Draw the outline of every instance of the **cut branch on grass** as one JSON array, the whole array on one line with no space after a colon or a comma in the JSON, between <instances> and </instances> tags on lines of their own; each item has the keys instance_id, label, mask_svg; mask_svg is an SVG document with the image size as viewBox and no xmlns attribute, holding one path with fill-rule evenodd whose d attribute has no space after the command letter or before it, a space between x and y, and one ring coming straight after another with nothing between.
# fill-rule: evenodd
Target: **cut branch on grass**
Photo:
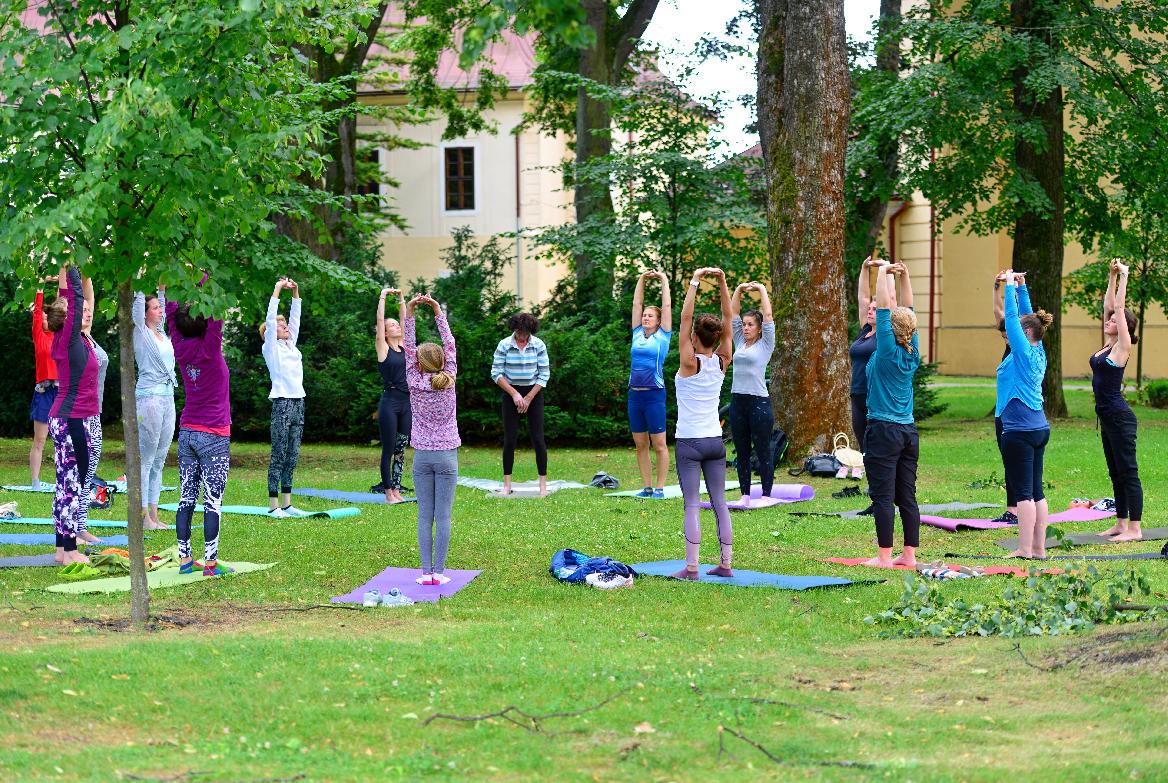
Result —
<instances>
[{"instance_id":1,"label":"cut branch on grass","mask_svg":"<svg viewBox=\"0 0 1168 783\"><path fill-rule=\"evenodd\" d=\"M544 733L542 723L548 720L580 716L598 710L631 691L630 686L593 705L579 710L555 712L539 715L529 713L513 705L498 711L479 715L459 715L443 713L435 713L421 722L424 727L436 720L442 719L460 722L477 722L497 718L505 720L534 733Z\"/></svg>"},{"instance_id":2,"label":"cut branch on grass","mask_svg":"<svg viewBox=\"0 0 1168 783\"><path fill-rule=\"evenodd\" d=\"M1030 661L1021 648L1020 643L1015 643L1012 648L1013 651L1017 653L1024 663L1031 668L1045 672L1051 672L1063 667L1065 663L1047 667L1041 666Z\"/></svg>"},{"instance_id":3,"label":"cut branch on grass","mask_svg":"<svg viewBox=\"0 0 1168 783\"><path fill-rule=\"evenodd\" d=\"M188 780L197 777L212 774L210 771L200 771L192 770L167 776L142 776L131 773L119 771L115 773L122 779L132 781L149 781L153 783L171 783L175 781L179 781Z\"/></svg>"},{"instance_id":4,"label":"cut branch on grass","mask_svg":"<svg viewBox=\"0 0 1168 783\"><path fill-rule=\"evenodd\" d=\"M241 611L253 612L257 613L264 612L275 612L290 611L305 612L317 609L336 609L350 611L362 611L365 607L345 604L314 604L303 606L272 606L236 607Z\"/></svg>"},{"instance_id":5,"label":"cut branch on grass","mask_svg":"<svg viewBox=\"0 0 1168 783\"><path fill-rule=\"evenodd\" d=\"M755 748L774 763L785 766L809 766L872 769L876 765L848 760L790 760L781 758L757 741L734 729L719 725L718 730L719 739L718 760L720 761L723 755L733 755L725 748L725 735L728 734Z\"/></svg>"},{"instance_id":6,"label":"cut branch on grass","mask_svg":"<svg viewBox=\"0 0 1168 783\"><path fill-rule=\"evenodd\" d=\"M798 704L790 702L762 697L715 695L711 698L744 701L755 704L762 704L780 706L790 709L810 712L822 715L837 720L850 720L850 716L835 713L816 707ZM693 682L689 686L693 693L700 696L706 695L704 690Z\"/></svg>"}]
</instances>

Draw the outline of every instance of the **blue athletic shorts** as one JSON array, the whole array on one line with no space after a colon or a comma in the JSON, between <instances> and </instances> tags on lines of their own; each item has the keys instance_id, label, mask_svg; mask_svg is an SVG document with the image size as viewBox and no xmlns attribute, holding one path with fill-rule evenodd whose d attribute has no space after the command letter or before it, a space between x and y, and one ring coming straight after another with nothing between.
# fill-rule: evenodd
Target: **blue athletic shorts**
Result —
<instances>
[{"instance_id":1,"label":"blue athletic shorts","mask_svg":"<svg viewBox=\"0 0 1168 783\"><path fill-rule=\"evenodd\" d=\"M58 387L53 385L43 392L34 391L30 409L30 419L37 422L48 423L49 413L57 395Z\"/></svg>"},{"instance_id":2,"label":"blue athletic shorts","mask_svg":"<svg viewBox=\"0 0 1168 783\"><path fill-rule=\"evenodd\" d=\"M628 389L628 415L631 432L657 434L665 432L666 426L666 389L660 389L640 390Z\"/></svg>"}]
</instances>

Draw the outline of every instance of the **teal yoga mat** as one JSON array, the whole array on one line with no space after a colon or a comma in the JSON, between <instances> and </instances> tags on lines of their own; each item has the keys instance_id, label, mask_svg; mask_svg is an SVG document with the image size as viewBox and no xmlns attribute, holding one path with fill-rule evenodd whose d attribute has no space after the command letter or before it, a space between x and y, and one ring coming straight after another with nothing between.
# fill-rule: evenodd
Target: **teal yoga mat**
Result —
<instances>
[{"instance_id":1,"label":"teal yoga mat","mask_svg":"<svg viewBox=\"0 0 1168 783\"><path fill-rule=\"evenodd\" d=\"M803 590L811 588L882 582L884 580L856 580L827 576L795 576L783 575L739 569L734 569L734 576L729 578L708 575L709 570L714 566L701 565L699 582L704 583L749 587L766 587L793 590ZM639 575L667 577L684 568L687 564L681 560L636 563L632 567Z\"/></svg>"},{"instance_id":2,"label":"teal yoga mat","mask_svg":"<svg viewBox=\"0 0 1168 783\"><path fill-rule=\"evenodd\" d=\"M21 492L27 492L49 494L55 493L55 483L42 483L38 489L34 489L31 485L0 485L0 488L10 491ZM117 492L124 494L127 490L127 486L125 482L110 481L106 483L115 488ZM161 491L167 492L176 490L177 486L162 486Z\"/></svg>"},{"instance_id":3,"label":"teal yoga mat","mask_svg":"<svg viewBox=\"0 0 1168 783\"><path fill-rule=\"evenodd\" d=\"M306 512L294 518L327 518L336 519L356 516L360 514L360 509L355 507L345 507L321 511ZM220 513L226 515L247 515L271 518L268 507L240 505L227 505L221 507ZM159 509L173 512L177 512L178 504L164 504L159 506ZM202 513L204 509L202 504L196 504L195 513Z\"/></svg>"},{"instance_id":4,"label":"teal yoga mat","mask_svg":"<svg viewBox=\"0 0 1168 783\"><path fill-rule=\"evenodd\" d=\"M674 499L683 497L682 491L680 485L669 485L664 488L664 494L666 499ZM605 493L605 496L614 497L636 497L638 493L642 491L641 489ZM737 489L739 485L738 481L734 480L727 480L725 487L726 491ZM701 493L706 495L707 489L703 480L701 484Z\"/></svg>"},{"instance_id":5,"label":"teal yoga mat","mask_svg":"<svg viewBox=\"0 0 1168 783\"><path fill-rule=\"evenodd\" d=\"M219 561L224 565L234 568L236 573L219 577L203 577L201 573L180 574L177 566L159 569L147 573L148 586L153 589L185 585L200 582L209 582L232 579L239 575L271 568L277 563L258 564L247 562L235 562ZM49 592L71 594L130 592L130 576L120 576L56 584L46 588Z\"/></svg>"}]
</instances>

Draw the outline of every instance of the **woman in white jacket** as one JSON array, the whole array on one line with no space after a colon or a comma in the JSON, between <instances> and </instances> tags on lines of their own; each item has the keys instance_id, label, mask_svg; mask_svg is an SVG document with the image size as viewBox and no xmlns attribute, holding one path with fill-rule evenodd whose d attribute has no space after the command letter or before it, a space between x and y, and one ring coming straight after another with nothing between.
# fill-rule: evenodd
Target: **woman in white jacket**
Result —
<instances>
[{"instance_id":1,"label":"woman in white jacket","mask_svg":"<svg viewBox=\"0 0 1168 783\"><path fill-rule=\"evenodd\" d=\"M275 285L268 307L265 322L259 329L264 342L262 352L271 377L272 387L269 398L272 402L271 427L271 455L268 473L269 515L275 518L298 516L304 513L291 505L292 480L298 458L304 426L304 397L302 356L297 346L302 304L296 282L282 277ZM281 292L284 288L292 291L292 300L288 319L278 314Z\"/></svg>"}]
</instances>

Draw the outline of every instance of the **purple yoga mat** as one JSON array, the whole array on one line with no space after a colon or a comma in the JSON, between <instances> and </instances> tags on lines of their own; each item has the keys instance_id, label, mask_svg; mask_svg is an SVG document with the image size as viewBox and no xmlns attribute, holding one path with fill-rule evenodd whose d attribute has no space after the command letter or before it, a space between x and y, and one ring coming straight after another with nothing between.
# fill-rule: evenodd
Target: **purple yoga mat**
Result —
<instances>
[{"instance_id":1,"label":"purple yoga mat","mask_svg":"<svg viewBox=\"0 0 1168 783\"><path fill-rule=\"evenodd\" d=\"M929 515L921 515L921 522L948 532L955 532L965 529L995 529L1016 526L1009 523L995 521L988 519L954 519ZM1095 521L1115 516L1114 512L1103 511L1087 508L1073 508L1063 511L1048 515L1048 523Z\"/></svg>"},{"instance_id":2,"label":"purple yoga mat","mask_svg":"<svg viewBox=\"0 0 1168 783\"><path fill-rule=\"evenodd\" d=\"M771 496L763 497L760 485L752 486L750 494L751 502L750 506L743 506L740 500L729 502L728 507L732 510L750 510L766 508L781 504L787 504L814 499L814 491L811 486L799 484L777 484L772 486ZM707 501L702 501L700 505L705 509L712 509L712 504Z\"/></svg>"},{"instance_id":3,"label":"purple yoga mat","mask_svg":"<svg viewBox=\"0 0 1168 783\"><path fill-rule=\"evenodd\" d=\"M467 586L482 570L448 570L444 573L451 580L444 585L434 586L419 585L414 581L422 575L419 568L406 568L389 567L364 584L345 595L333 597L330 601L338 603L362 603L366 590L375 589L384 594L396 586L402 594L417 602L422 601L436 602L440 597L448 598Z\"/></svg>"}]
</instances>

